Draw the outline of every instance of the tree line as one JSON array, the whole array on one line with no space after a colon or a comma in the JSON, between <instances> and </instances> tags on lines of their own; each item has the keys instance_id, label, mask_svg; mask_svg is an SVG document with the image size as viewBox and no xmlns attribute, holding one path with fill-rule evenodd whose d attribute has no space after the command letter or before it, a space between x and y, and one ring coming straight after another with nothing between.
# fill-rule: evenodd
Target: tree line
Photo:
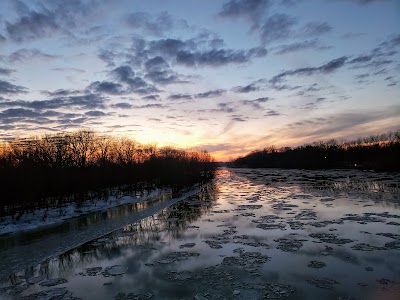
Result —
<instances>
[{"instance_id":1,"label":"tree line","mask_svg":"<svg viewBox=\"0 0 400 300\"><path fill-rule=\"evenodd\" d=\"M255 150L243 157L239 157L228 164L234 167L261 167L284 168L322 169L343 168L355 168L375 170L400 171L400 130L397 131L363 137L350 141L333 139L326 141L322 141L306 144L296 147L287 147L277 148L273 146L268 147L261 150Z\"/></svg>"},{"instance_id":2,"label":"tree line","mask_svg":"<svg viewBox=\"0 0 400 300\"><path fill-rule=\"evenodd\" d=\"M216 166L211 155L204 151L184 150L167 147L160 148L150 144L141 144L132 139L103 136L87 130L83 130L71 133L50 134L24 139L18 139L0 143L0 178L2 195L0 205L0 216L9 215L20 215L25 212L48 206L59 206L71 201L82 201L91 192L95 192L114 187L128 188L133 190L141 188L150 188L165 186L171 187L175 190L198 183L202 183L213 178Z\"/></svg>"}]
</instances>

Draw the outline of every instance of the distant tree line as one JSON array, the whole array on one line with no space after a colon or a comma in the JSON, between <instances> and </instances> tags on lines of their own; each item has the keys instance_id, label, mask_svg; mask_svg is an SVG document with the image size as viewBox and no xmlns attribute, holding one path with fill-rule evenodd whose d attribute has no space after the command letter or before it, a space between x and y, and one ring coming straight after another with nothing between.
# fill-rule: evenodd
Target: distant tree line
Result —
<instances>
[{"instance_id":1,"label":"distant tree line","mask_svg":"<svg viewBox=\"0 0 400 300\"><path fill-rule=\"evenodd\" d=\"M260 167L283 168L325 169L338 168L355 168L377 170L400 171L400 131L395 131L357 139L352 141L339 140L333 140L316 142L295 147L290 147L276 148L273 146L252 152L243 157L239 157L228 164L234 167Z\"/></svg>"},{"instance_id":2,"label":"distant tree line","mask_svg":"<svg viewBox=\"0 0 400 300\"><path fill-rule=\"evenodd\" d=\"M88 195L86 191L97 191L114 187L124 186L132 189L168 186L176 190L198 183L202 183L213 178L216 166L210 154L204 151L185 150L175 149L170 147L158 148L154 145L145 145L128 138L116 138L105 136L101 136L92 131L84 130L72 133L64 133L40 136L32 138L15 140L0 143L0 185L1 189L0 216L10 215L17 215L43 207L63 205L67 201L81 201Z\"/></svg>"}]
</instances>

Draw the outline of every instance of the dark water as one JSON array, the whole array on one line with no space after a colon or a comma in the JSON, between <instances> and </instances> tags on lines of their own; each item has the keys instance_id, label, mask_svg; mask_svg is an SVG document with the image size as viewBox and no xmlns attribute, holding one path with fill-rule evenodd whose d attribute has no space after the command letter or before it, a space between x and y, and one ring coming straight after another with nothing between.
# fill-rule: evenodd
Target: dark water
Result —
<instances>
[{"instance_id":1,"label":"dark water","mask_svg":"<svg viewBox=\"0 0 400 300\"><path fill-rule=\"evenodd\" d=\"M203 188L196 194L141 220L127 225L113 232L14 274L3 280L1 294L4 299L146 299L364 299L398 299L400 276L400 175L357 171L330 171L222 169L213 183ZM39 248L30 243L32 252L49 251L43 242ZM22 246L9 242L6 248L9 254ZM3 254L1 264L7 258Z\"/></svg>"}]
</instances>

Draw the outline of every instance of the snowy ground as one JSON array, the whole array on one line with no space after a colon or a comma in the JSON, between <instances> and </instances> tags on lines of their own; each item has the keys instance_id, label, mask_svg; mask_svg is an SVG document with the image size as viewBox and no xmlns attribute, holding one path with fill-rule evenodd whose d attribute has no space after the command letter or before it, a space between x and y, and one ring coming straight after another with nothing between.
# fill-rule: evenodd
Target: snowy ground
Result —
<instances>
[{"instance_id":1,"label":"snowy ground","mask_svg":"<svg viewBox=\"0 0 400 300\"><path fill-rule=\"evenodd\" d=\"M41 227L61 223L69 219L74 218L91 213L107 210L111 208L130 203L131 204L141 202L151 198L159 194L160 190L158 189L143 197L125 196L120 198L112 197L104 200L90 201L85 202L77 208L77 203L71 203L59 208L39 209L34 212L25 214L17 221L10 216L6 217L0 218L0 235L9 233L13 233L35 229Z\"/></svg>"}]
</instances>

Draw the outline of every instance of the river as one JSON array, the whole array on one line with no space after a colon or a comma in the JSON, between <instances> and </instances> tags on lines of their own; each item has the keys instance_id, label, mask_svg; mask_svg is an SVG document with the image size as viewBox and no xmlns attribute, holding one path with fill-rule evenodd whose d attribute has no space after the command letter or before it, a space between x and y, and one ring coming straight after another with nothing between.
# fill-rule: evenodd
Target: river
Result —
<instances>
[{"instance_id":1,"label":"river","mask_svg":"<svg viewBox=\"0 0 400 300\"><path fill-rule=\"evenodd\" d=\"M388 295L400 294L400 174L371 172L356 170L327 170L233 169L221 168L213 182L178 198L172 198L170 194L161 193L152 200L114 208L106 212L88 215L54 226L12 235L0 236L0 299L213 299L393 299Z\"/></svg>"}]
</instances>

